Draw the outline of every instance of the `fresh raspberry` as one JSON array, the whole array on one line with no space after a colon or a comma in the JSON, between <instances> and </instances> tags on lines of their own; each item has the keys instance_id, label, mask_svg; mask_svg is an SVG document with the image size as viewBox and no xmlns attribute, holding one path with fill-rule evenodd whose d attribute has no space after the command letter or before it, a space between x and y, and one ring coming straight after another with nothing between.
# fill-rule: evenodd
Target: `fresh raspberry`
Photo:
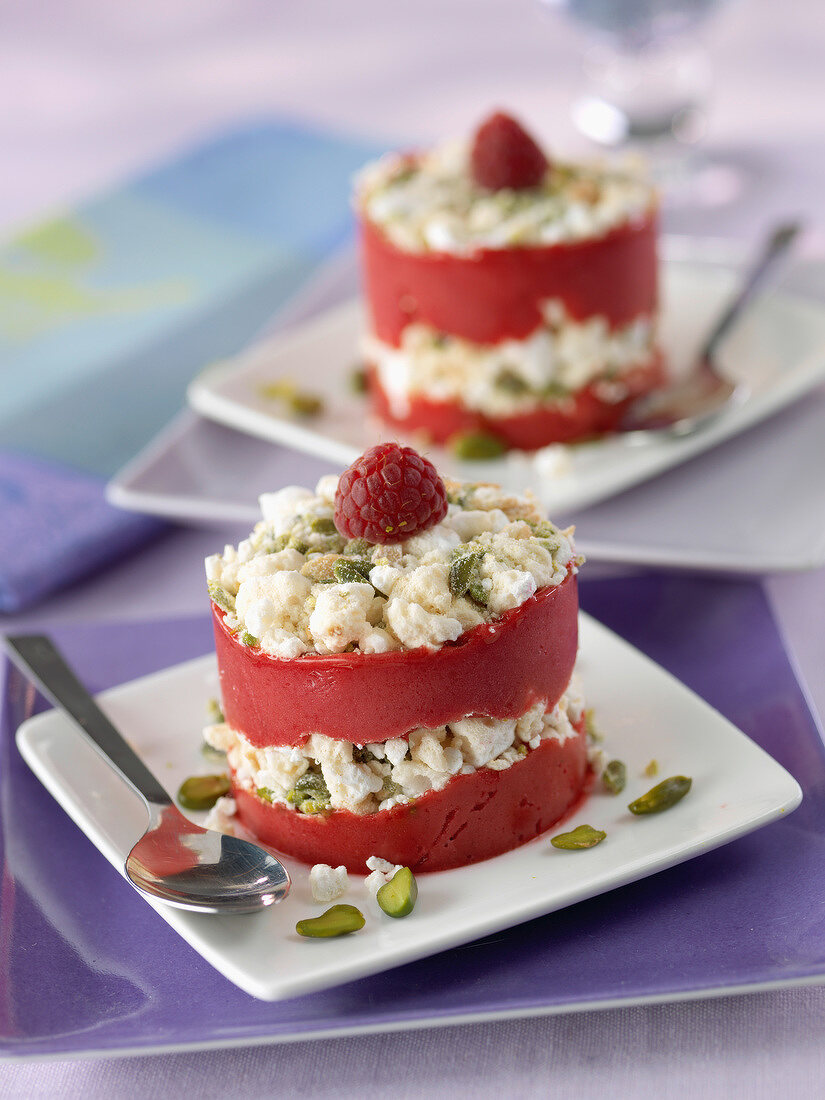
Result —
<instances>
[{"instance_id":1,"label":"fresh raspberry","mask_svg":"<svg viewBox=\"0 0 825 1100\"><path fill-rule=\"evenodd\" d=\"M475 135L471 152L471 170L474 181L481 186L493 190L505 188L524 189L536 186L540 183L548 167L548 162L542 150L517 121L507 114L499 112L492 115L480 126Z\"/></svg>"},{"instance_id":2,"label":"fresh raspberry","mask_svg":"<svg viewBox=\"0 0 825 1100\"><path fill-rule=\"evenodd\" d=\"M334 521L339 533L350 538L362 537L373 543L388 543L402 541L435 525L445 516L448 507L445 485L432 464L411 448L393 443L384 443L371 448L358 458L340 477L335 498Z\"/></svg>"}]
</instances>

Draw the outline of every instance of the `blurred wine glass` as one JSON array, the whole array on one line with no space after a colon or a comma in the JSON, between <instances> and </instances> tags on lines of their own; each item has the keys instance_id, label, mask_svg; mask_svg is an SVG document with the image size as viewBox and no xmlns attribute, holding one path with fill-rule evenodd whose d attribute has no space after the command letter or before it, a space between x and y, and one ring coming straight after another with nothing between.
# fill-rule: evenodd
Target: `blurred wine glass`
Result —
<instances>
[{"instance_id":1,"label":"blurred wine glass","mask_svg":"<svg viewBox=\"0 0 825 1100\"><path fill-rule=\"evenodd\" d=\"M729 201L738 189L730 172L715 166L699 181L698 168L709 169L696 154L696 147L705 133L707 108L711 89L711 65L700 35L705 22L726 0L538 0L545 8L560 11L573 20L586 35L582 63L585 88L572 104L573 121L582 134L602 146L634 148L644 153L667 198L679 200L689 193L691 199L710 202Z\"/></svg>"}]
</instances>

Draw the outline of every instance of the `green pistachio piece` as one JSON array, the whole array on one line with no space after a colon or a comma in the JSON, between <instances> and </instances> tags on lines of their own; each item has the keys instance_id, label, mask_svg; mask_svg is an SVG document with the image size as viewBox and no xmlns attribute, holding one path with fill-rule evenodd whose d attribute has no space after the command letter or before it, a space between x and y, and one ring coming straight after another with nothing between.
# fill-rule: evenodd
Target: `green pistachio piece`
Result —
<instances>
[{"instance_id":1,"label":"green pistachio piece","mask_svg":"<svg viewBox=\"0 0 825 1100\"><path fill-rule=\"evenodd\" d=\"M309 544L296 535L292 535L288 537L287 546L288 548L297 550L299 553L306 554L309 549Z\"/></svg>"},{"instance_id":2,"label":"green pistachio piece","mask_svg":"<svg viewBox=\"0 0 825 1100\"><path fill-rule=\"evenodd\" d=\"M515 371L510 369L504 369L495 378L493 383L494 387L506 393L517 395L525 394L530 391L530 387L526 380L519 374Z\"/></svg>"},{"instance_id":3,"label":"green pistachio piece","mask_svg":"<svg viewBox=\"0 0 825 1100\"><path fill-rule=\"evenodd\" d=\"M258 387L258 392L263 399L281 401L291 413L298 416L309 417L318 415L323 410L323 401L321 397L315 394L299 390L293 381L287 377L270 383L264 384Z\"/></svg>"},{"instance_id":4,"label":"green pistachio piece","mask_svg":"<svg viewBox=\"0 0 825 1100\"><path fill-rule=\"evenodd\" d=\"M316 554L326 554L331 553L340 554L343 549L344 544L344 540L341 535L337 534L315 536L313 545L309 547L307 553L311 555Z\"/></svg>"},{"instance_id":5,"label":"green pistachio piece","mask_svg":"<svg viewBox=\"0 0 825 1100\"><path fill-rule=\"evenodd\" d=\"M290 412L299 417L310 418L318 416L323 411L324 405L323 399L318 395L307 392L296 392L288 399L287 404Z\"/></svg>"},{"instance_id":6,"label":"green pistachio piece","mask_svg":"<svg viewBox=\"0 0 825 1100\"><path fill-rule=\"evenodd\" d=\"M621 761L616 759L608 762L602 774L602 781L605 788L614 795L618 795L625 788L626 782L626 765Z\"/></svg>"},{"instance_id":7,"label":"green pistachio piece","mask_svg":"<svg viewBox=\"0 0 825 1100\"><path fill-rule=\"evenodd\" d=\"M558 382L550 381L541 389L541 396L548 399L561 399L569 395L570 391L567 387Z\"/></svg>"},{"instance_id":8,"label":"green pistachio piece","mask_svg":"<svg viewBox=\"0 0 825 1100\"><path fill-rule=\"evenodd\" d=\"M643 775L647 777L654 777L658 775L659 769L658 761L656 759L652 759L647 765L644 770Z\"/></svg>"},{"instance_id":9,"label":"green pistachio piece","mask_svg":"<svg viewBox=\"0 0 825 1100\"><path fill-rule=\"evenodd\" d=\"M329 809L329 802L310 798L301 802L298 808L301 813L309 815L325 814Z\"/></svg>"},{"instance_id":10,"label":"green pistachio piece","mask_svg":"<svg viewBox=\"0 0 825 1100\"><path fill-rule=\"evenodd\" d=\"M368 389L368 376L365 368L359 365L353 368L350 372L348 382L350 392L356 395L362 395L366 393Z\"/></svg>"},{"instance_id":11,"label":"green pistachio piece","mask_svg":"<svg viewBox=\"0 0 825 1100\"><path fill-rule=\"evenodd\" d=\"M296 387L294 382L288 378L282 378L269 383L263 383L258 388L259 395L266 399L289 401L296 392Z\"/></svg>"},{"instance_id":12,"label":"green pistachio piece","mask_svg":"<svg viewBox=\"0 0 825 1100\"><path fill-rule=\"evenodd\" d=\"M275 537L272 541L270 553L276 553L288 548L290 541L290 536L287 534L282 534Z\"/></svg>"},{"instance_id":13,"label":"green pistachio piece","mask_svg":"<svg viewBox=\"0 0 825 1100\"><path fill-rule=\"evenodd\" d=\"M264 801L272 803L274 799L271 789L264 787L256 788L256 795Z\"/></svg>"},{"instance_id":14,"label":"green pistachio piece","mask_svg":"<svg viewBox=\"0 0 825 1100\"><path fill-rule=\"evenodd\" d=\"M634 815L644 815L662 812L672 807L684 797L690 789L692 784L691 778L680 776L672 776L662 781L640 797L629 804L628 808Z\"/></svg>"},{"instance_id":15,"label":"green pistachio piece","mask_svg":"<svg viewBox=\"0 0 825 1100\"><path fill-rule=\"evenodd\" d=\"M373 545L363 538L355 538L347 542L344 548L343 552L346 556L363 557L368 557L373 549Z\"/></svg>"},{"instance_id":16,"label":"green pistachio piece","mask_svg":"<svg viewBox=\"0 0 825 1100\"><path fill-rule=\"evenodd\" d=\"M470 504L474 493L477 487L474 483L457 483L453 482L449 484L447 495L448 503L456 505L464 509Z\"/></svg>"},{"instance_id":17,"label":"green pistachio piece","mask_svg":"<svg viewBox=\"0 0 825 1100\"><path fill-rule=\"evenodd\" d=\"M189 776L180 786L177 796L179 802L184 808L192 810L203 810L212 808L220 797L227 795L230 789L230 781L226 775Z\"/></svg>"},{"instance_id":18,"label":"green pistachio piece","mask_svg":"<svg viewBox=\"0 0 825 1100\"><path fill-rule=\"evenodd\" d=\"M360 763L367 763L376 760L377 758L372 751L363 746L360 747L356 746L353 749L353 761Z\"/></svg>"},{"instance_id":19,"label":"green pistachio piece","mask_svg":"<svg viewBox=\"0 0 825 1100\"><path fill-rule=\"evenodd\" d=\"M453 553L450 567L448 583L451 594L457 598L464 596L470 586L476 579L477 570L484 556L485 550L469 546L464 546L456 549Z\"/></svg>"},{"instance_id":20,"label":"green pistachio piece","mask_svg":"<svg viewBox=\"0 0 825 1100\"><path fill-rule=\"evenodd\" d=\"M547 519L538 521L531 519L524 520L531 529L535 537L549 537L553 532L553 527Z\"/></svg>"},{"instance_id":21,"label":"green pistachio piece","mask_svg":"<svg viewBox=\"0 0 825 1100\"><path fill-rule=\"evenodd\" d=\"M365 921L364 916L357 907L347 904L336 904L317 917L304 919L296 923L296 932L301 936L313 938L331 938L354 932L364 927Z\"/></svg>"},{"instance_id":22,"label":"green pistachio piece","mask_svg":"<svg viewBox=\"0 0 825 1100\"><path fill-rule=\"evenodd\" d=\"M369 583L369 574L374 564L367 559L352 557L345 557L336 561L333 570L335 578L339 583Z\"/></svg>"},{"instance_id":23,"label":"green pistachio piece","mask_svg":"<svg viewBox=\"0 0 825 1100\"><path fill-rule=\"evenodd\" d=\"M599 743L603 741L603 737L597 727L595 719L595 714L593 708L587 708L584 713L586 733L589 739L595 743Z\"/></svg>"},{"instance_id":24,"label":"green pistachio piece","mask_svg":"<svg viewBox=\"0 0 825 1100\"><path fill-rule=\"evenodd\" d=\"M558 849L567 850L577 850L591 848L602 842L606 837L606 832L598 830L587 824L583 824L571 831L566 833L559 834L551 839L551 844Z\"/></svg>"},{"instance_id":25,"label":"green pistachio piece","mask_svg":"<svg viewBox=\"0 0 825 1100\"><path fill-rule=\"evenodd\" d=\"M224 715L220 703L218 699L213 697L207 701L207 715L211 724L219 724L225 721Z\"/></svg>"},{"instance_id":26,"label":"green pistachio piece","mask_svg":"<svg viewBox=\"0 0 825 1100\"><path fill-rule=\"evenodd\" d=\"M401 793L402 789L400 785L389 778L389 776L383 777L383 785L380 794L380 801L395 797Z\"/></svg>"},{"instance_id":27,"label":"green pistachio piece","mask_svg":"<svg viewBox=\"0 0 825 1100\"><path fill-rule=\"evenodd\" d=\"M488 602L489 594L482 585L480 581L475 581L468 586L466 594L476 603L482 606L486 606Z\"/></svg>"},{"instance_id":28,"label":"green pistachio piece","mask_svg":"<svg viewBox=\"0 0 825 1100\"><path fill-rule=\"evenodd\" d=\"M330 794L322 774L316 771L306 771L297 781L294 788L287 793L287 801L297 806L300 811L307 813L318 813L329 808Z\"/></svg>"},{"instance_id":29,"label":"green pistachio piece","mask_svg":"<svg viewBox=\"0 0 825 1100\"><path fill-rule=\"evenodd\" d=\"M259 639L252 635L251 633L245 631L240 635L240 640L243 645L252 648L259 646Z\"/></svg>"},{"instance_id":30,"label":"green pistachio piece","mask_svg":"<svg viewBox=\"0 0 825 1100\"><path fill-rule=\"evenodd\" d=\"M337 530L332 517L324 516L313 516L309 521L309 526L312 531L320 534L331 535L337 535Z\"/></svg>"},{"instance_id":31,"label":"green pistachio piece","mask_svg":"<svg viewBox=\"0 0 825 1100\"><path fill-rule=\"evenodd\" d=\"M468 432L455 435L449 441L450 448L455 457L466 460L480 460L496 458L503 454L507 449L505 443L499 438L489 433L481 432Z\"/></svg>"},{"instance_id":32,"label":"green pistachio piece","mask_svg":"<svg viewBox=\"0 0 825 1100\"><path fill-rule=\"evenodd\" d=\"M224 751L217 749L212 746L204 739L201 745L201 753L204 758L215 763L225 763L226 759L226 754Z\"/></svg>"},{"instance_id":33,"label":"green pistachio piece","mask_svg":"<svg viewBox=\"0 0 825 1100\"><path fill-rule=\"evenodd\" d=\"M391 880L377 890L376 899L381 909L389 916L395 918L403 918L412 912L417 900L418 892L416 880L411 871L408 867L402 867L393 876Z\"/></svg>"},{"instance_id":34,"label":"green pistachio piece","mask_svg":"<svg viewBox=\"0 0 825 1100\"><path fill-rule=\"evenodd\" d=\"M225 611L230 612L234 612L235 608L235 597L229 593L221 586L214 582L208 582L208 590L211 600Z\"/></svg>"},{"instance_id":35,"label":"green pistachio piece","mask_svg":"<svg viewBox=\"0 0 825 1100\"><path fill-rule=\"evenodd\" d=\"M262 397L267 397L274 401L286 401L297 392L297 388L292 378L276 378L274 382L265 382L256 389Z\"/></svg>"}]
</instances>

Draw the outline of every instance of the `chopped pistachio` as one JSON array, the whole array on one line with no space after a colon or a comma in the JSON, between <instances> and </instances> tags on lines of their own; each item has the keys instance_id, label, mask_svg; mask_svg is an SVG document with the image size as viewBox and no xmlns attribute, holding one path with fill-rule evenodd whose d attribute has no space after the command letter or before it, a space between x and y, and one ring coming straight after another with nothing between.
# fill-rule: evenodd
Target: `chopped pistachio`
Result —
<instances>
[{"instance_id":1,"label":"chopped pistachio","mask_svg":"<svg viewBox=\"0 0 825 1100\"><path fill-rule=\"evenodd\" d=\"M402 787L387 776L386 775L383 779L380 802L397 796L402 793Z\"/></svg>"},{"instance_id":2,"label":"chopped pistachio","mask_svg":"<svg viewBox=\"0 0 825 1100\"><path fill-rule=\"evenodd\" d=\"M594 710L591 708L587 708L584 713L586 734L591 741L595 743L599 743L603 741L603 737L596 724Z\"/></svg>"},{"instance_id":3,"label":"chopped pistachio","mask_svg":"<svg viewBox=\"0 0 825 1100\"><path fill-rule=\"evenodd\" d=\"M207 701L207 714L211 724L219 724L225 721L224 715L219 700L213 697Z\"/></svg>"},{"instance_id":4,"label":"chopped pistachio","mask_svg":"<svg viewBox=\"0 0 825 1100\"><path fill-rule=\"evenodd\" d=\"M258 392L263 399L281 401L286 407L288 411L298 416L309 417L317 415L323 410L323 399L318 395L300 390L292 379L284 378L258 386Z\"/></svg>"},{"instance_id":5,"label":"chopped pistachio","mask_svg":"<svg viewBox=\"0 0 825 1100\"><path fill-rule=\"evenodd\" d=\"M256 789L256 795L263 800L272 804L274 797L271 789L264 787L260 787Z\"/></svg>"},{"instance_id":6,"label":"chopped pistachio","mask_svg":"<svg viewBox=\"0 0 825 1100\"><path fill-rule=\"evenodd\" d=\"M598 830L587 824L583 824L566 833L559 834L551 839L551 844L558 849L567 850L577 850L591 848L602 842L606 837L606 832Z\"/></svg>"},{"instance_id":7,"label":"chopped pistachio","mask_svg":"<svg viewBox=\"0 0 825 1100\"><path fill-rule=\"evenodd\" d=\"M317 917L304 919L297 922L295 931L301 936L313 938L327 938L341 936L358 930L365 926L365 918L357 907L347 904L336 904Z\"/></svg>"},{"instance_id":8,"label":"chopped pistachio","mask_svg":"<svg viewBox=\"0 0 825 1100\"><path fill-rule=\"evenodd\" d=\"M361 395L366 393L368 389L368 376L365 368L359 365L355 367L350 371L349 378L349 388L352 393L356 395Z\"/></svg>"},{"instance_id":9,"label":"chopped pistachio","mask_svg":"<svg viewBox=\"0 0 825 1100\"><path fill-rule=\"evenodd\" d=\"M617 758L608 762L603 771L602 776L602 781L605 788L613 794L617 795L625 788L626 782L626 767L624 763Z\"/></svg>"},{"instance_id":10,"label":"chopped pistachio","mask_svg":"<svg viewBox=\"0 0 825 1100\"><path fill-rule=\"evenodd\" d=\"M206 759L215 763L225 763L226 759L226 752L215 748L204 739L201 745L201 753Z\"/></svg>"},{"instance_id":11,"label":"chopped pistachio","mask_svg":"<svg viewBox=\"0 0 825 1100\"><path fill-rule=\"evenodd\" d=\"M690 790L692 783L691 778L682 776L672 776L662 781L640 797L629 804L628 808L634 815L644 815L662 812L670 808L680 801Z\"/></svg>"},{"instance_id":12,"label":"chopped pistachio","mask_svg":"<svg viewBox=\"0 0 825 1100\"><path fill-rule=\"evenodd\" d=\"M288 792L287 797L288 802L296 805L299 810L305 813L317 813L329 808L330 794L322 774L316 771L307 771L297 780L294 788Z\"/></svg>"},{"instance_id":13,"label":"chopped pistachio","mask_svg":"<svg viewBox=\"0 0 825 1100\"><path fill-rule=\"evenodd\" d=\"M328 516L320 516L316 515L311 518L309 522L309 526L312 531L320 534L333 535L338 534L333 518Z\"/></svg>"},{"instance_id":14,"label":"chopped pistachio","mask_svg":"<svg viewBox=\"0 0 825 1100\"><path fill-rule=\"evenodd\" d=\"M451 451L457 458L467 460L480 460L496 458L502 455L507 449L505 443L499 438L489 433L479 431L456 434L449 441Z\"/></svg>"},{"instance_id":15,"label":"chopped pistachio","mask_svg":"<svg viewBox=\"0 0 825 1100\"><path fill-rule=\"evenodd\" d=\"M348 541L345 546L343 552L345 556L366 557L373 551L373 545L363 538L356 538Z\"/></svg>"},{"instance_id":16,"label":"chopped pistachio","mask_svg":"<svg viewBox=\"0 0 825 1100\"><path fill-rule=\"evenodd\" d=\"M343 557L336 561L333 572L336 580L340 583L369 583L369 574L374 564L366 559L354 557Z\"/></svg>"},{"instance_id":17,"label":"chopped pistachio","mask_svg":"<svg viewBox=\"0 0 825 1100\"><path fill-rule=\"evenodd\" d=\"M245 631L240 636L240 640L243 645L252 648L256 647L260 644L258 639L250 633Z\"/></svg>"},{"instance_id":18,"label":"chopped pistachio","mask_svg":"<svg viewBox=\"0 0 825 1100\"><path fill-rule=\"evenodd\" d=\"M489 598L489 594L480 581L475 580L468 586L466 595L476 603L486 607Z\"/></svg>"},{"instance_id":19,"label":"chopped pistachio","mask_svg":"<svg viewBox=\"0 0 825 1100\"><path fill-rule=\"evenodd\" d=\"M325 813L329 808L329 803L318 799L305 799L298 807L301 812L308 815L319 814Z\"/></svg>"},{"instance_id":20,"label":"chopped pistachio","mask_svg":"<svg viewBox=\"0 0 825 1100\"><path fill-rule=\"evenodd\" d=\"M509 369L504 369L494 378L494 387L504 392L515 395L525 394L530 391L530 387L524 377L513 370Z\"/></svg>"},{"instance_id":21,"label":"chopped pistachio","mask_svg":"<svg viewBox=\"0 0 825 1100\"><path fill-rule=\"evenodd\" d=\"M468 590L478 579L478 569L486 551L470 543L456 548L452 553L448 580L450 592L457 598L464 596Z\"/></svg>"},{"instance_id":22,"label":"chopped pistachio","mask_svg":"<svg viewBox=\"0 0 825 1100\"><path fill-rule=\"evenodd\" d=\"M550 381L543 386L541 392L541 396L548 399L561 399L568 396L571 391L565 386L557 381Z\"/></svg>"},{"instance_id":23,"label":"chopped pistachio","mask_svg":"<svg viewBox=\"0 0 825 1100\"><path fill-rule=\"evenodd\" d=\"M288 408L294 415L307 418L311 418L317 416L323 411L324 405L323 399L318 395L307 392L300 392L294 394L288 401Z\"/></svg>"},{"instance_id":24,"label":"chopped pistachio","mask_svg":"<svg viewBox=\"0 0 825 1100\"><path fill-rule=\"evenodd\" d=\"M258 391L262 398L274 400L289 400L297 391L297 387L293 380L287 378L283 378L268 383L264 383L259 386Z\"/></svg>"},{"instance_id":25,"label":"chopped pistachio","mask_svg":"<svg viewBox=\"0 0 825 1100\"><path fill-rule=\"evenodd\" d=\"M658 761L655 759L651 759L644 769L643 774L646 777L652 778L657 776L659 771Z\"/></svg>"},{"instance_id":26,"label":"chopped pistachio","mask_svg":"<svg viewBox=\"0 0 825 1100\"><path fill-rule=\"evenodd\" d=\"M418 892L416 880L409 867L401 867L393 876L391 880L378 889L376 899L381 909L389 916L395 918L403 918L412 912L417 900Z\"/></svg>"},{"instance_id":27,"label":"chopped pistachio","mask_svg":"<svg viewBox=\"0 0 825 1100\"><path fill-rule=\"evenodd\" d=\"M230 791L230 782L228 776L224 775L189 776L180 786L177 796L179 802L184 808L192 810L203 810L212 808L220 797L225 796Z\"/></svg>"},{"instance_id":28,"label":"chopped pistachio","mask_svg":"<svg viewBox=\"0 0 825 1100\"><path fill-rule=\"evenodd\" d=\"M225 611L230 612L234 612L235 608L235 597L229 593L221 586L214 582L208 582L208 590L211 600Z\"/></svg>"}]
</instances>

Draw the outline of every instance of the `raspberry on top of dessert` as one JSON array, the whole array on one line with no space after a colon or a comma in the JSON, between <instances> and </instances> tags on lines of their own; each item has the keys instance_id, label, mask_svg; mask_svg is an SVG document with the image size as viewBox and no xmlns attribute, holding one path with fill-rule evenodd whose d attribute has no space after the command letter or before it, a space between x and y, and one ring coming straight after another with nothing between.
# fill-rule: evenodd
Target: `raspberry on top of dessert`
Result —
<instances>
[{"instance_id":1,"label":"raspberry on top of dessert","mask_svg":"<svg viewBox=\"0 0 825 1100\"><path fill-rule=\"evenodd\" d=\"M422 153L388 155L362 171L355 185L369 323L363 342L373 409L383 420L441 443L462 432L486 431L506 445L528 449L614 430L627 403L662 382L663 370L657 343L657 201L655 191L640 172L599 162L575 163L547 156L515 120L498 112L482 124L470 142L448 144Z\"/></svg>"},{"instance_id":2,"label":"raspberry on top of dessert","mask_svg":"<svg viewBox=\"0 0 825 1100\"><path fill-rule=\"evenodd\" d=\"M561 530L543 517L532 493L516 496L491 485L447 483L432 491L439 502L438 521L404 539L378 542L348 535L350 530L371 530L370 524L344 517L335 502L340 479L332 475L321 478L314 492L292 486L260 497L263 517L246 540L206 559L206 571L213 599L226 613L224 621L243 640L272 656L289 659L305 654L380 653L424 647L434 650L525 602L540 589L559 584L578 567L571 529ZM356 486L349 471L342 477L358 500L366 502L373 471ZM393 491L381 484L375 501L363 504L362 513L381 517L380 501ZM388 455L389 445L372 450ZM403 518L394 534L403 534Z\"/></svg>"}]
</instances>

